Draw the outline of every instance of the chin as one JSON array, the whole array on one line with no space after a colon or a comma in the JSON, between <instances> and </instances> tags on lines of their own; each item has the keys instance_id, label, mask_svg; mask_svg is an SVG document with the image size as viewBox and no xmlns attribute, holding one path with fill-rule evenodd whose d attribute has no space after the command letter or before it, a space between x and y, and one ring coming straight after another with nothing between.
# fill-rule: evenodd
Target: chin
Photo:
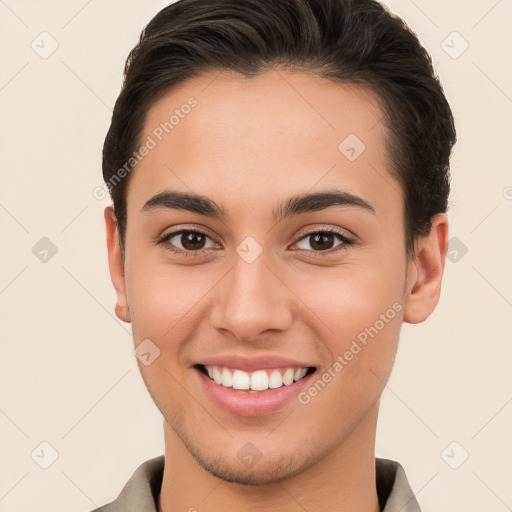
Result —
<instances>
[{"instance_id":1,"label":"chin","mask_svg":"<svg viewBox=\"0 0 512 512\"><path fill-rule=\"evenodd\" d=\"M274 454L270 460L268 456L262 455L261 459L251 466L246 465L235 456L231 458L224 455L220 455L213 459L210 457L207 461L199 455L189 450L192 455L205 471L222 480L228 482L245 485L256 485L273 484L281 482L294 476L311 466L315 462L305 457L295 456L285 456L281 454Z\"/></svg>"},{"instance_id":2,"label":"chin","mask_svg":"<svg viewBox=\"0 0 512 512\"><path fill-rule=\"evenodd\" d=\"M218 453L212 453L212 448L215 444L214 442L206 443L202 441L194 442L184 425L171 422L169 416L164 416L167 422L177 435L195 461L207 472L223 481L245 485L256 485L274 484L288 479L308 469L322 458L320 453L315 457L307 453L299 453L293 446L288 446L289 453L277 452L275 448L263 453L259 452L253 445L252 454L255 455L254 450L258 451L257 459L244 463L242 450L233 449L227 446L223 451L221 447L217 446ZM250 447L247 452L251 453Z\"/></svg>"}]
</instances>

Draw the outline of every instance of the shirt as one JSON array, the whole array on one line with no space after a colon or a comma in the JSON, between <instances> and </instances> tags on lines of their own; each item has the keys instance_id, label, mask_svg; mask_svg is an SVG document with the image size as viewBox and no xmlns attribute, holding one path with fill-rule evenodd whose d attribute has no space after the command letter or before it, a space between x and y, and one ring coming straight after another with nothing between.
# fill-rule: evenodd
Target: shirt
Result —
<instances>
[{"instance_id":1,"label":"shirt","mask_svg":"<svg viewBox=\"0 0 512 512\"><path fill-rule=\"evenodd\" d=\"M114 501L90 512L157 512L157 501L162 483L165 455L160 455L141 464L137 469ZM399 462L388 459L376 457L376 486L381 512L421 512L419 505L409 484L403 468Z\"/></svg>"}]
</instances>

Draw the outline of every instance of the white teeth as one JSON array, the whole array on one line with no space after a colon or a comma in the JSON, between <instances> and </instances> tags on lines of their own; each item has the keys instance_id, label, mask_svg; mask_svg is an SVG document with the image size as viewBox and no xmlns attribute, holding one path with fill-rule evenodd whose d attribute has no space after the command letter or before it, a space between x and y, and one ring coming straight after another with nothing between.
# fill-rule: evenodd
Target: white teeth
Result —
<instances>
[{"instance_id":1,"label":"white teeth","mask_svg":"<svg viewBox=\"0 0 512 512\"><path fill-rule=\"evenodd\" d=\"M213 377L214 381L218 384L221 384L222 380L221 372L220 372L219 368L214 366L213 369Z\"/></svg>"},{"instance_id":2,"label":"white teeth","mask_svg":"<svg viewBox=\"0 0 512 512\"><path fill-rule=\"evenodd\" d=\"M286 368L269 370L263 369L249 373L238 369L233 370L229 368L220 366L208 365L205 368L210 378L220 385L224 387L240 390L246 390L250 392L259 392L290 385L304 377L307 372L307 368Z\"/></svg>"},{"instance_id":3,"label":"white teeth","mask_svg":"<svg viewBox=\"0 0 512 512\"><path fill-rule=\"evenodd\" d=\"M269 377L269 382L268 387L271 389L277 388L282 386L283 385L283 381L281 373L277 370L273 370L275 371L272 371Z\"/></svg>"},{"instance_id":4,"label":"white teeth","mask_svg":"<svg viewBox=\"0 0 512 512\"><path fill-rule=\"evenodd\" d=\"M268 389L269 385L269 379L266 370L259 370L254 372L253 372L250 378L251 388L252 390L261 391Z\"/></svg>"},{"instance_id":5,"label":"white teeth","mask_svg":"<svg viewBox=\"0 0 512 512\"><path fill-rule=\"evenodd\" d=\"M297 381L304 377L307 372L307 369L303 368L300 368L296 370L294 376L294 381Z\"/></svg>"},{"instance_id":6,"label":"white teeth","mask_svg":"<svg viewBox=\"0 0 512 512\"><path fill-rule=\"evenodd\" d=\"M245 372L240 370L234 370L233 375L232 381L232 385L234 389L244 390L248 390L250 386L250 379L249 375ZM224 369L228 371L230 370Z\"/></svg>"},{"instance_id":7,"label":"white teeth","mask_svg":"<svg viewBox=\"0 0 512 512\"><path fill-rule=\"evenodd\" d=\"M282 381L284 385L289 385L293 383L294 381L294 372L292 368L288 368L282 377Z\"/></svg>"},{"instance_id":8,"label":"white teeth","mask_svg":"<svg viewBox=\"0 0 512 512\"><path fill-rule=\"evenodd\" d=\"M222 376L221 384L225 387L232 387L233 385L233 380L231 372L226 368L223 368L221 376Z\"/></svg>"}]
</instances>

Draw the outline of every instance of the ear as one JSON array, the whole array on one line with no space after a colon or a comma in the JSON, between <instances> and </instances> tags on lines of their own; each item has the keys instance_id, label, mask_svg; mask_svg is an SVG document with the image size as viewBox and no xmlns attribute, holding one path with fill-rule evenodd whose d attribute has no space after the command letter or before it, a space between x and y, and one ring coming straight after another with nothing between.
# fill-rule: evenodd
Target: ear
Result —
<instances>
[{"instance_id":1,"label":"ear","mask_svg":"<svg viewBox=\"0 0 512 512\"><path fill-rule=\"evenodd\" d=\"M124 263L119 241L117 220L112 206L107 206L104 211L104 215L106 226L106 232L109 268L111 278L116 294L116 301L115 312L118 318L127 323L131 321L125 289Z\"/></svg>"},{"instance_id":2,"label":"ear","mask_svg":"<svg viewBox=\"0 0 512 512\"><path fill-rule=\"evenodd\" d=\"M404 302L404 311L403 320L411 324L423 322L431 315L438 303L440 295L442 279L448 246L448 219L445 214L441 213L433 217L431 230L427 236L418 238L415 244L415 256L408 262L407 290Z\"/></svg>"}]
</instances>

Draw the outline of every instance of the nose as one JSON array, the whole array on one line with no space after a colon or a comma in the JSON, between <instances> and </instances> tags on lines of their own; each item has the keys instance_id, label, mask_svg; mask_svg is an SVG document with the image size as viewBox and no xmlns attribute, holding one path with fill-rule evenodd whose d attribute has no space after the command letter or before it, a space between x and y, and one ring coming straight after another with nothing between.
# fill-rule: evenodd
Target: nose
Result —
<instances>
[{"instance_id":1,"label":"nose","mask_svg":"<svg viewBox=\"0 0 512 512\"><path fill-rule=\"evenodd\" d=\"M290 326L292 319L292 312L290 300L293 295L277 276L277 271L269 269L266 259L262 255L250 264L239 257L234 257L234 267L215 288L216 296L212 303L214 304L210 317L210 321L213 327L221 331L228 332L239 340L249 342L259 339L265 331L284 331Z\"/></svg>"}]
</instances>

